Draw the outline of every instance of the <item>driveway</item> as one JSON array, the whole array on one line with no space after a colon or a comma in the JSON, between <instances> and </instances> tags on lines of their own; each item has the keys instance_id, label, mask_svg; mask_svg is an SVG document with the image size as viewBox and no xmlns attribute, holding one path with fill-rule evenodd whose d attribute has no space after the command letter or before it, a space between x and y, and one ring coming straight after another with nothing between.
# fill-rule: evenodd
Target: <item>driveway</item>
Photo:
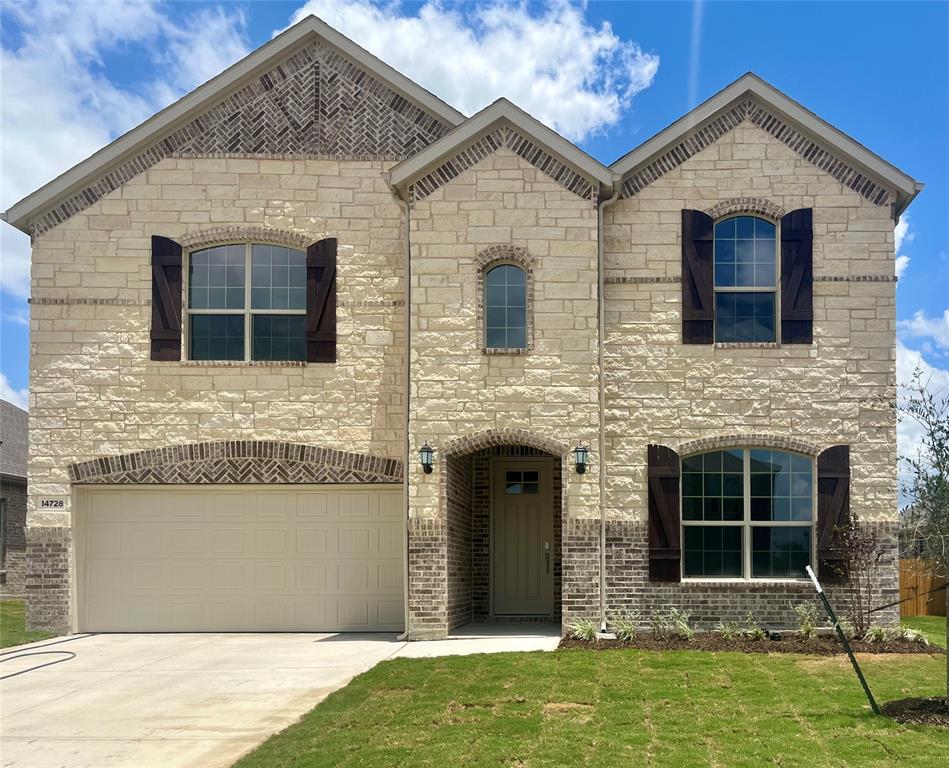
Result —
<instances>
[{"instance_id":1,"label":"driveway","mask_svg":"<svg viewBox=\"0 0 949 768\"><path fill-rule=\"evenodd\" d=\"M76 768L83 766L118 768L214 768L227 766L270 735L292 723L330 693L405 646L392 635L362 634L154 634L150 635L92 635L34 644L0 656L0 737L0 760L5 768Z\"/></svg>"}]
</instances>

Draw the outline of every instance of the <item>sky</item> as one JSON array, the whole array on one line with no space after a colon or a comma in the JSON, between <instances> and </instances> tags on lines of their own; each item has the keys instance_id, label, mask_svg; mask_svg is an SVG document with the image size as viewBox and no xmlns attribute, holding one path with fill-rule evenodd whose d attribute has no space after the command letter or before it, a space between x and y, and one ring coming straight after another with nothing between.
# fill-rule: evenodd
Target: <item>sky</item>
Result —
<instances>
[{"instance_id":1,"label":"sky","mask_svg":"<svg viewBox=\"0 0 949 768\"><path fill-rule=\"evenodd\" d=\"M949 17L947 2L647 2L531 3L373 2L369 0L311 0L304 2L186 2L110 0L2 0L0 22L0 210L6 208L312 12L467 115L504 95L608 165L747 71L753 71L926 186L897 226L898 379L906 381L918 365L934 387L949 387ZM0 397L26 407L28 382L29 238L0 223ZM901 451L918 439L910 424L900 426Z\"/></svg>"}]
</instances>

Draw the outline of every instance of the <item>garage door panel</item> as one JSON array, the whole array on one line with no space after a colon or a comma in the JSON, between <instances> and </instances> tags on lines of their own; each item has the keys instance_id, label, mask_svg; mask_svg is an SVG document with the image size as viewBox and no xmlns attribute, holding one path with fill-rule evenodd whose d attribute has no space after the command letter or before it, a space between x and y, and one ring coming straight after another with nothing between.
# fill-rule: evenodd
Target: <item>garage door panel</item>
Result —
<instances>
[{"instance_id":1,"label":"garage door panel","mask_svg":"<svg viewBox=\"0 0 949 768\"><path fill-rule=\"evenodd\" d=\"M291 631L400 630L402 626L402 518L390 512L401 508L399 488L350 489L345 487L303 486L282 489L210 486L206 487L105 489L89 490L82 509L80 629L84 631Z\"/></svg>"}]
</instances>

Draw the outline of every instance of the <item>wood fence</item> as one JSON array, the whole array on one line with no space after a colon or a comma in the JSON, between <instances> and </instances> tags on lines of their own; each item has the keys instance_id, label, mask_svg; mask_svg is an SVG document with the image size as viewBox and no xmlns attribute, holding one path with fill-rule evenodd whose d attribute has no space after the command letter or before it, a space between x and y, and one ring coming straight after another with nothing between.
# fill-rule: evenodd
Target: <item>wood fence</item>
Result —
<instances>
[{"instance_id":1,"label":"wood fence","mask_svg":"<svg viewBox=\"0 0 949 768\"><path fill-rule=\"evenodd\" d=\"M946 600L945 591L926 594L947 583L945 579L935 578L928 574L920 561L915 559L901 559L899 576L900 592L900 599L907 601L900 604L900 617L927 616L946 616Z\"/></svg>"}]
</instances>

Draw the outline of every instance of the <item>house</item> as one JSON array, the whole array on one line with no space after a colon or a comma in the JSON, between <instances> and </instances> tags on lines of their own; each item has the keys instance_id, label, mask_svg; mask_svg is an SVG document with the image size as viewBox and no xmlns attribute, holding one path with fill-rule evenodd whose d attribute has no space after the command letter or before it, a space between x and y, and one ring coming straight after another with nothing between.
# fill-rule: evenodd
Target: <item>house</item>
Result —
<instances>
[{"instance_id":1,"label":"house","mask_svg":"<svg viewBox=\"0 0 949 768\"><path fill-rule=\"evenodd\" d=\"M802 568L811 562L828 583L835 575L834 526L852 511L881 532L891 552L874 595L881 603L897 594L896 531L895 354L894 223L922 186L755 75L746 74L608 168L503 98L468 118L312 16L18 203L4 217L33 241L28 617L31 626L88 631L239 630L406 630L410 638L439 637L469 620L594 619L676 605L704 624L752 615L771 627L791 624L791 603L814 597Z\"/></svg>"},{"instance_id":2,"label":"house","mask_svg":"<svg viewBox=\"0 0 949 768\"><path fill-rule=\"evenodd\" d=\"M23 595L25 588L26 564L26 538L27 478L28 416L26 412L6 401L0 400L0 595Z\"/></svg>"}]
</instances>

